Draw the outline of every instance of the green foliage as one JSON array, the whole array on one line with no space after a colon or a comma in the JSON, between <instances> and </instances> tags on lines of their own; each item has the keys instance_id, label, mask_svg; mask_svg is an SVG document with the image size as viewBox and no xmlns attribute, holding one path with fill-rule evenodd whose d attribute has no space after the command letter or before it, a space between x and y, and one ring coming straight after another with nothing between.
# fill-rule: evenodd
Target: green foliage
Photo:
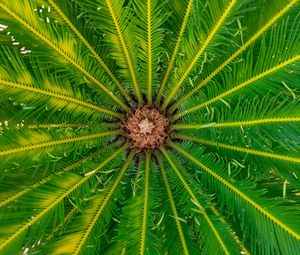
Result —
<instances>
[{"instance_id":1,"label":"green foliage","mask_svg":"<svg viewBox=\"0 0 300 255\"><path fill-rule=\"evenodd\" d=\"M23 254L204 254L212 255L228 254L298 255L300 250L300 40L300 4L298 0L120 0L26 0L20 1L0 0L0 255ZM123 125L130 110L145 105L153 105L170 119L169 136L161 147L151 151L137 151L123 135Z\"/></svg>"}]
</instances>

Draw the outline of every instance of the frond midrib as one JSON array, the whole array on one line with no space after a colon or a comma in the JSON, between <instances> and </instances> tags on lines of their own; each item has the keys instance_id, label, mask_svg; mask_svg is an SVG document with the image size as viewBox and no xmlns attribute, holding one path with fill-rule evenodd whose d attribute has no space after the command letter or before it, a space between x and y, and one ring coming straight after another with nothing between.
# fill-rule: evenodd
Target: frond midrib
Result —
<instances>
[{"instance_id":1,"label":"frond midrib","mask_svg":"<svg viewBox=\"0 0 300 255\"><path fill-rule=\"evenodd\" d=\"M148 44L148 92L147 94L148 104L152 104L152 13L151 0L147 0L147 24Z\"/></svg>"},{"instance_id":2,"label":"frond midrib","mask_svg":"<svg viewBox=\"0 0 300 255\"><path fill-rule=\"evenodd\" d=\"M88 140L100 138L100 137L116 135L120 134L122 132L119 130L114 130L116 131L111 131L98 133L94 134L79 136L70 138L66 138L57 140L52 140L45 142L42 143L32 144L16 148L4 150L5 151L0 151L0 156L4 156L20 152L31 151L31 150L40 149L53 146L75 142Z\"/></svg>"},{"instance_id":3,"label":"frond midrib","mask_svg":"<svg viewBox=\"0 0 300 255\"><path fill-rule=\"evenodd\" d=\"M140 247L140 251L139 254L141 255L145 254L145 245L147 229L148 215L148 209L149 189L149 184L150 160L151 154L147 152L146 157L145 174L144 181L145 179L144 196L144 200L142 224L141 235Z\"/></svg>"},{"instance_id":4,"label":"frond midrib","mask_svg":"<svg viewBox=\"0 0 300 255\"><path fill-rule=\"evenodd\" d=\"M185 129L195 129L214 128L218 128L247 126L254 126L266 124L282 123L291 122L300 122L300 117L276 117L274 118L268 118L254 119L241 121L225 122L214 122L202 124L190 124L188 123L176 124L171 127L173 129L178 129L176 130Z\"/></svg>"}]
</instances>

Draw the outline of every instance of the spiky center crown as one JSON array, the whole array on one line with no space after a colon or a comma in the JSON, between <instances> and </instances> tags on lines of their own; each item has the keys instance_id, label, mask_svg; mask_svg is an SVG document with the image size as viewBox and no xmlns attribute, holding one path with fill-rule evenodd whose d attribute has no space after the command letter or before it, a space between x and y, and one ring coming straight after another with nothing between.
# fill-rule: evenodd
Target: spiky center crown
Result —
<instances>
[{"instance_id":1,"label":"spiky center crown","mask_svg":"<svg viewBox=\"0 0 300 255\"><path fill-rule=\"evenodd\" d=\"M131 145L139 150L153 150L163 145L169 133L169 122L166 116L159 112L156 108L149 106L143 106L135 109L129 114L123 124L124 132L126 138L131 144Z\"/></svg>"}]
</instances>

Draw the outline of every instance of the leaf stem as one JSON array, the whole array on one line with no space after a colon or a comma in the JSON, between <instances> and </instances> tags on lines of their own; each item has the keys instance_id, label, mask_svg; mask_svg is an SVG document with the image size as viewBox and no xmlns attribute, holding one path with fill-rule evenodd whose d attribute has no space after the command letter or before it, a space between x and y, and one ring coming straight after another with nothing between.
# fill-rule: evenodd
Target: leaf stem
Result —
<instances>
[{"instance_id":1,"label":"leaf stem","mask_svg":"<svg viewBox=\"0 0 300 255\"><path fill-rule=\"evenodd\" d=\"M145 179L144 198L144 203L143 216L142 227L141 238L140 251L140 255L146 254L145 253L145 243L147 230L148 214L148 208L149 190L149 181L150 163L151 153L147 152L149 153L146 153L146 158L145 175Z\"/></svg>"},{"instance_id":2,"label":"leaf stem","mask_svg":"<svg viewBox=\"0 0 300 255\"><path fill-rule=\"evenodd\" d=\"M300 117L279 117L277 118L265 118L253 120L238 121L232 122L225 122L217 123L215 122L203 124L190 124L186 123L173 125L170 128L174 130L198 129L213 128L222 128L231 127L250 126L254 126L268 124L278 123L295 122L300 122Z\"/></svg>"},{"instance_id":3,"label":"leaf stem","mask_svg":"<svg viewBox=\"0 0 300 255\"><path fill-rule=\"evenodd\" d=\"M75 137L49 141L43 143L33 144L28 145L16 148L4 150L5 151L0 151L0 155L1 157L20 152L23 152L33 150L46 148L48 147L60 145L75 142L89 140L93 139L97 139L101 137L117 135L121 133L121 131L117 130L113 131L111 131L98 133L89 135L86 135Z\"/></svg>"}]
</instances>

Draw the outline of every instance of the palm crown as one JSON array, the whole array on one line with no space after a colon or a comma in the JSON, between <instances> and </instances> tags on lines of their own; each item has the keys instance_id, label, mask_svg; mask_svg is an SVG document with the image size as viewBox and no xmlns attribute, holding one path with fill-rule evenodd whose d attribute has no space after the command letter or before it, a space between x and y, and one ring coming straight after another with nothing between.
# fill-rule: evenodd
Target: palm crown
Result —
<instances>
[{"instance_id":1,"label":"palm crown","mask_svg":"<svg viewBox=\"0 0 300 255\"><path fill-rule=\"evenodd\" d=\"M300 171L300 107L299 98L300 51L299 4L297 0L168 0L164 1L154 0L0 0L0 110L0 254L289 254L300 254L300 213L299 209Z\"/></svg>"}]
</instances>

